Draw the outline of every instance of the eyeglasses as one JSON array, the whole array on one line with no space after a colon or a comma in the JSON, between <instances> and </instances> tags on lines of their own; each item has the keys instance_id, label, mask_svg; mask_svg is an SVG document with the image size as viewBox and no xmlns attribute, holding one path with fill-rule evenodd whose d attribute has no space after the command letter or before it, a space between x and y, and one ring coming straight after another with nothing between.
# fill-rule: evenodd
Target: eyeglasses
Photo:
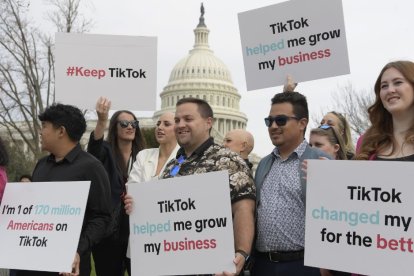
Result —
<instances>
[{"instance_id":1,"label":"eyeglasses","mask_svg":"<svg viewBox=\"0 0 414 276\"><path fill-rule=\"evenodd\" d=\"M278 126L285 126L288 120L290 119L294 119L299 120L297 117L291 116L282 115L278 115L273 117L271 116L264 118L265 123L267 127L271 127L274 121L277 125Z\"/></svg>"},{"instance_id":2,"label":"eyeglasses","mask_svg":"<svg viewBox=\"0 0 414 276\"><path fill-rule=\"evenodd\" d=\"M180 156L177 160L178 164L175 165L171 168L170 172L170 176L174 176L173 177L177 175L180 170L181 166L181 164L185 161L185 157L184 155L180 155Z\"/></svg>"},{"instance_id":3,"label":"eyeglasses","mask_svg":"<svg viewBox=\"0 0 414 276\"><path fill-rule=\"evenodd\" d=\"M139 121L137 120L127 121L129 120L122 120L118 121L119 125L123 128L127 128L130 124L131 126L131 127L135 129L139 127Z\"/></svg>"}]
</instances>

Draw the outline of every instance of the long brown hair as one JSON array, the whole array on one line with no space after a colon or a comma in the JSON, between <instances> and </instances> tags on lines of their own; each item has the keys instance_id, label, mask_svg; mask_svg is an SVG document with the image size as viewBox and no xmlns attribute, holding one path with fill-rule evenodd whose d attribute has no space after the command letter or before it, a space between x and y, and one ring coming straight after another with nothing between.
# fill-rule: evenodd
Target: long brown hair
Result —
<instances>
[{"instance_id":1,"label":"long brown hair","mask_svg":"<svg viewBox=\"0 0 414 276\"><path fill-rule=\"evenodd\" d=\"M128 170L127 165L124 160L120 151L118 141L118 130L117 128L118 118L121 113L125 113L129 114L136 120L137 120L136 116L131 112L127 110L119 110L113 114L110 120L108 131L108 135L107 140L111 146L114 157L119 170L122 172L124 179L128 179ZM139 126L136 128L134 140L132 142L132 156L134 161L136 156L138 152L145 148L145 141L140 129Z\"/></svg>"},{"instance_id":2,"label":"long brown hair","mask_svg":"<svg viewBox=\"0 0 414 276\"><path fill-rule=\"evenodd\" d=\"M387 64L384 67L381 71L375 83L374 89L376 96L374 104L368 108L369 117L371 122L371 127L366 132L363 137L361 147L355 159L362 160L368 160L371 155L384 152L387 148L391 147L391 155L395 150L395 142L393 134L393 125L392 116L384 107L380 98L381 82L382 76L386 70L393 68L399 71L414 89L414 63L410 61L395 61ZM405 139L405 143L414 143L414 123L407 132Z\"/></svg>"}]
</instances>

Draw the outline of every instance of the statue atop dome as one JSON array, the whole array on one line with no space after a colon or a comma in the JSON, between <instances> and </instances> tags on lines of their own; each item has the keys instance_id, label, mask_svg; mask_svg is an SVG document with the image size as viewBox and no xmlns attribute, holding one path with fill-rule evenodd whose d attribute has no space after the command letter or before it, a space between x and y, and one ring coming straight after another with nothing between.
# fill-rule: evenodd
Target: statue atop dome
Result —
<instances>
[{"instance_id":1,"label":"statue atop dome","mask_svg":"<svg viewBox=\"0 0 414 276\"><path fill-rule=\"evenodd\" d=\"M205 23L204 22L204 16L205 10L203 4L203 3L202 1L200 9L201 15L199 19L199 25L198 23L197 27L206 27Z\"/></svg>"},{"instance_id":2,"label":"statue atop dome","mask_svg":"<svg viewBox=\"0 0 414 276\"><path fill-rule=\"evenodd\" d=\"M199 11L200 12L198 25L194 30L194 45L187 55L177 62L171 71L168 83L164 88L160 95L161 99L161 110L154 112L153 120L156 122L163 113L176 110L176 104L180 99L192 97L207 100L213 109L215 118L211 134L217 141L221 142L227 132L236 129L245 129L248 120L245 114L240 111L240 101L241 97L233 83L229 69L222 60L215 56L209 45L208 40L210 31L205 24L205 8L202 2Z\"/></svg>"}]
</instances>

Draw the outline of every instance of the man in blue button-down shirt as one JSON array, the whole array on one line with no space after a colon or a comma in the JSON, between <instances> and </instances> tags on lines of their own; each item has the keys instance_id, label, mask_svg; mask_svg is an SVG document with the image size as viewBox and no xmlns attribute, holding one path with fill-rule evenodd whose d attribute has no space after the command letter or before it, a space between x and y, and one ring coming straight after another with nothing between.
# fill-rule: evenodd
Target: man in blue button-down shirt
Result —
<instances>
[{"instance_id":1,"label":"man in blue button-down shirt","mask_svg":"<svg viewBox=\"0 0 414 276\"><path fill-rule=\"evenodd\" d=\"M306 98L298 92L285 92L274 95L269 115L265 119L265 123L268 128L270 139L275 147L272 153L262 159L258 166L255 179L257 191L257 220L256 251L251 275L263 276L286 275L319 275L319 268L305 267L303 263L304 251L305 219L305 183L301 174L300 166L304 159L315 159L321 157L328 157L328 155L319 150L310 147L304 138L309 116Z\"/></svg>"}]
</instances>

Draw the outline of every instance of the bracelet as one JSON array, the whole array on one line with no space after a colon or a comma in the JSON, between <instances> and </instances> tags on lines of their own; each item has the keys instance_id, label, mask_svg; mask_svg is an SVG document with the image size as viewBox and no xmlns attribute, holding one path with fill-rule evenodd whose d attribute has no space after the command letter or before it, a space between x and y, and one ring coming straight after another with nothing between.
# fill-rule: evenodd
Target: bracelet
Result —
<instances>
[{"instance_id":1,"label":"bracelet","mask_svg":"<svg viewBox=\"0 0 414 276\"><path fill-rule=\"evenodd\" d=\"M247 253L243 250L239 250L241 249L237 250L236 249L235 253L239 253L240 254L244 257L245 261L246 262L249 258L249 254Z\"/></svg>"}]
</instances>

